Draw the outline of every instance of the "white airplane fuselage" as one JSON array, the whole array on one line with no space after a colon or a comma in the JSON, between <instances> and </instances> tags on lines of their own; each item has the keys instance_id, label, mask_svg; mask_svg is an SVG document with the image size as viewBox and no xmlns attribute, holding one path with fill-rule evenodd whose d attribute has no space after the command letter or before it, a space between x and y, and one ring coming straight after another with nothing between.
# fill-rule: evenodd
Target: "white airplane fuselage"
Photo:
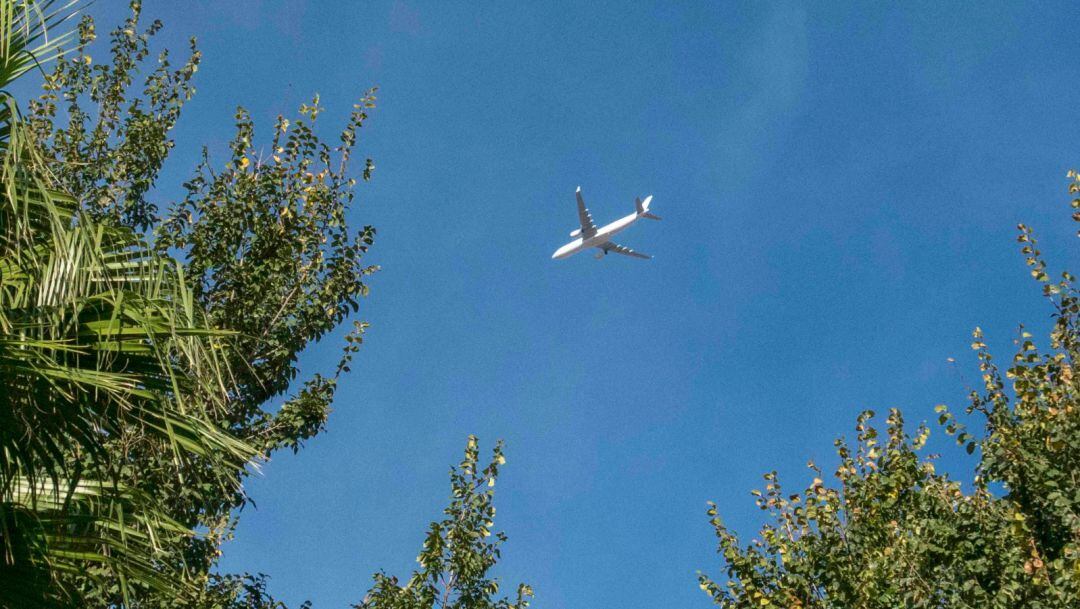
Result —
<instances>
[{"instance_id":1,"label":"white airplane fuselage","mask_svg":"<svg viewBox=\"0 0 1080 609\"><path fill-rule=\"evenodd\" d=\"M624 230L640 218L641 214L633 213L606 225L598 229L595 235L588 238L580 237L561 247L552 255L553 260L565 258L587 249L599 246L611 240L612 236Z\"/></svg>"}]
</instances>

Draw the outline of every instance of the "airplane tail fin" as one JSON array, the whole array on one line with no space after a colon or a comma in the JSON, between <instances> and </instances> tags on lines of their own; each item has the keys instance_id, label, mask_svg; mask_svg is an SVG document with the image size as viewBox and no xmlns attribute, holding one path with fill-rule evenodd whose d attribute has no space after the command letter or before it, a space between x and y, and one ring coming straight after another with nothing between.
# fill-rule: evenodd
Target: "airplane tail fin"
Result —
<instances>
[{"instance_id":1,"label":"airplane tail fin","mask_svg":"<svg viewBox=\"0 0 1080 609\"><path fill-rule=\"evenodd\" d=\"M635 198L636 211L639 216L655 220L661 220L661 218L649 212L649 208L652 198L651 194L643 201L639 198Z\"/></svg>"}]
</instances>

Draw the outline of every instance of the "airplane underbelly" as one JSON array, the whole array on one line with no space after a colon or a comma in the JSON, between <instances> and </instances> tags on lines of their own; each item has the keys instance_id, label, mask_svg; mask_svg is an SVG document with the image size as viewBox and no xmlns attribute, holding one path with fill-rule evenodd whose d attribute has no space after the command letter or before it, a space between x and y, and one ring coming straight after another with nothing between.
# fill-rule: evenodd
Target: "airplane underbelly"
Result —
<instances>
[{"instance_id":1,"label":"airplane underbelly","mask_svg":"<svg viewBox=\"0 0 1080 609\"><path fill-rule=\"evenodd\" d=\"M593 237L587 240L584 244L587 247L594 247L599 246L611 240L613 236L625 228L625 226L615 227L599 233Z\"/></svg>"}]
</instances>

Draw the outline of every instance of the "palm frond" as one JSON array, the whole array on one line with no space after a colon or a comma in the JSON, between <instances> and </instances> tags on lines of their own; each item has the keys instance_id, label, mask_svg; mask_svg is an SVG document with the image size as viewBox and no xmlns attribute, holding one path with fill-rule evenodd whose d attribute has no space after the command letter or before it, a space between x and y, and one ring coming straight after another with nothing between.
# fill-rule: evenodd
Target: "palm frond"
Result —
<instances>
[{"instance_id":1,"label":"palm frond","mask_svg":"<svg viewBox=\"0 0 1080 609\"><path fill-rule=\"evenodd\" d=\"M77 15L80 1L57 2L50 0L28 0L19 2L10 0L0 3L0 33L4 34L0 42L0 88L5 88L27 71L54 59L62 49L75 35L74 30L68 29L56 33L57 28Z\"/></svg>"},{"instance_id":2,"label":"palm frond","mask_svg":"<svg viewBox=\"0 0 1080 609\"><path fill-rule=\"evenodd\" d=\"M157 564L163 545L176 538L192 534L184 526L158 513L151 498L143 493L94 481L63 480L58 486L44 480L34 486L19 480L7 502L0 503L0 526L5 533L7 559L0 563L0 607L63 606L77 600L72 593L57 586L55 576L62 574L79 574L104 582L110 573L125 583L173 591L178 595L193 592L192 582L181 579L170 580Z\"/></svg>"}]
</instances>

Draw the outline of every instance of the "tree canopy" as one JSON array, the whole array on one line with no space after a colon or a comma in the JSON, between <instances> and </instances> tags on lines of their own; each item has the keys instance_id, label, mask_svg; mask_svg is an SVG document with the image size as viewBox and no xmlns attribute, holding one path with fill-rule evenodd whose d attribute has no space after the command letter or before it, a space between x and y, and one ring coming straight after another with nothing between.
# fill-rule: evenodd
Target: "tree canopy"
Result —
<instances>
[{"instance_id":1,"label":"tree canopy","mask_svg":"<svg viewBox=\"0 0 1080 609\"><path fill-rule=\"evenodd\" d=\"M1031 229L1021 223L1017 239L1028 267L1053 309L1054 324L1046 347L1040 349L1024 326L1017 330L1016 351L1004 369L996 362L977 327L970 347L977 353L982 385L971 392L965 416L957 417L944 405L937 406L938 422L971 455L977 455L976 475L969 485L936 470L932 456L921 454L931 430L922 424L910 435L899 410L890 410L883 435L872 423L873 411L864 412L856 423L856 442L835 441L839 463L834 473L835 485L826 484L822 470L811 463L815 478L802 492L785 493L775 472L765 474L765 491L755 491L757 504L769 517L758 538L746 545L722 522L715 504L708 507L728 579L722 583L702 574L698 582L720 607L741 607L1021 607L1042 608L1080 606L1080 386L1074 372L1080 346L1080 299L1073 276L1065 271L1053 282ZM1080 174L1069 172L1071 194L1080 193ZM1080 197L1070 204L1080 209Z\"/></svg>"},{"instance_id":2,"label":"tree canopy","mask_svg":"<svg viewBox=\"0 0 1080 609\"><path fill-rule=\"evenodd\" d=\"M347 372L367 324L355 321L333 375L298 379L297 355L356 312L367 289L364 278L378 268L361 262L374 238L374 228L351 229L346 214L358 179L369 180L374 164L368 159L355 179L348 163L375 99L373 91L363 92L333 147L316 135L319 99L301 107L298 119L277 118L268 158L258 156L253 123L241 108L228 159L216 170L207 150L181 201L161 206L153 200L159 172L173 145L170 134L194 89L192 81L201 57L193 40L187 57L175 67L168 51L150 52L161 22L143 25L141 2L132 1L130 16L109 34L107 61L95 63L89 52L98 37L93 19L84 15L72 31L64 31L76 14L70 3L4 1L6 73L11 80L36 65L44 68L43 92L23 119L9 97L5 118L9 144L3 152L8 179L3 258L4 379L20 390L5 393L3 438L7 451L21 450L19 459L5 466L6 505L49 480L57 509L68 513L73 504L57 494L102 492L83 475L91 463L108 474L108 485L131 506L136 497L151 498L159 528L150 548L138 554L141 569L51 568L48 581L84 604L152 607L191 603L198 592L246 589L240 596L254 600L262 584L257 576L216 576L209 573L247 498L241 486L250 458L285 448L295 451L324 427L339 375ZM58 419L65 399L92 414ZM167 577L176 584L171 594L160 594ZM281 397L285 405L265 409Z\"/></svg>"},{"instance_id":3,"label":"tree canopy","mask_svg":"<svg viewBox=\"0 0 1080 609\"><path fill-rule=\"evenodd\" d=\"M99 222L84 213L60 183L10 94L0 92L0 183L0 380L4 388L0 395L0 605L7 607L79 605L86 585L107 588L114 604L131 604L141 589L168 599L182 597L195 588L178 563L163 560L164 547L187 543L193 532L157 501L130 468L132 455L145 451L155 454L154 466L178 481L191 482L185 471L200 471L203 482L215 493L238 494L237 471L243 471L258 450L215 423L215 414L225 410L229 401L226 362L232 352L227 333L210 326L175 260L155 254L130 228ZM53 3L1 1L0 18L0 88L5 89L31 67L53 58L68 37L48 32L67 19L69 7Z\"/></svg>"},{"instance_id":4,"label":"tree canopy","mask_svg":"<svg viewBox=\"0 0 1080 609\"><path fill-rule=\"evenodd\" d=\"M488 574L500 557L502 544L507 538L503 532L492 532L496 510L493 503L495 486L500 467L506 463L501 442L495 445L490 463L480 468L478 438L469 436L463 460L458 467L451 470L451 503L444 511L444 520L432 522L417 561L420 567L403 585L397 577L382 572L375 574L373 587L355 609L526 609L533 591L529 585L519 583L514 598L499 598L500 583Z\"/></svg>"}]
</instances>

